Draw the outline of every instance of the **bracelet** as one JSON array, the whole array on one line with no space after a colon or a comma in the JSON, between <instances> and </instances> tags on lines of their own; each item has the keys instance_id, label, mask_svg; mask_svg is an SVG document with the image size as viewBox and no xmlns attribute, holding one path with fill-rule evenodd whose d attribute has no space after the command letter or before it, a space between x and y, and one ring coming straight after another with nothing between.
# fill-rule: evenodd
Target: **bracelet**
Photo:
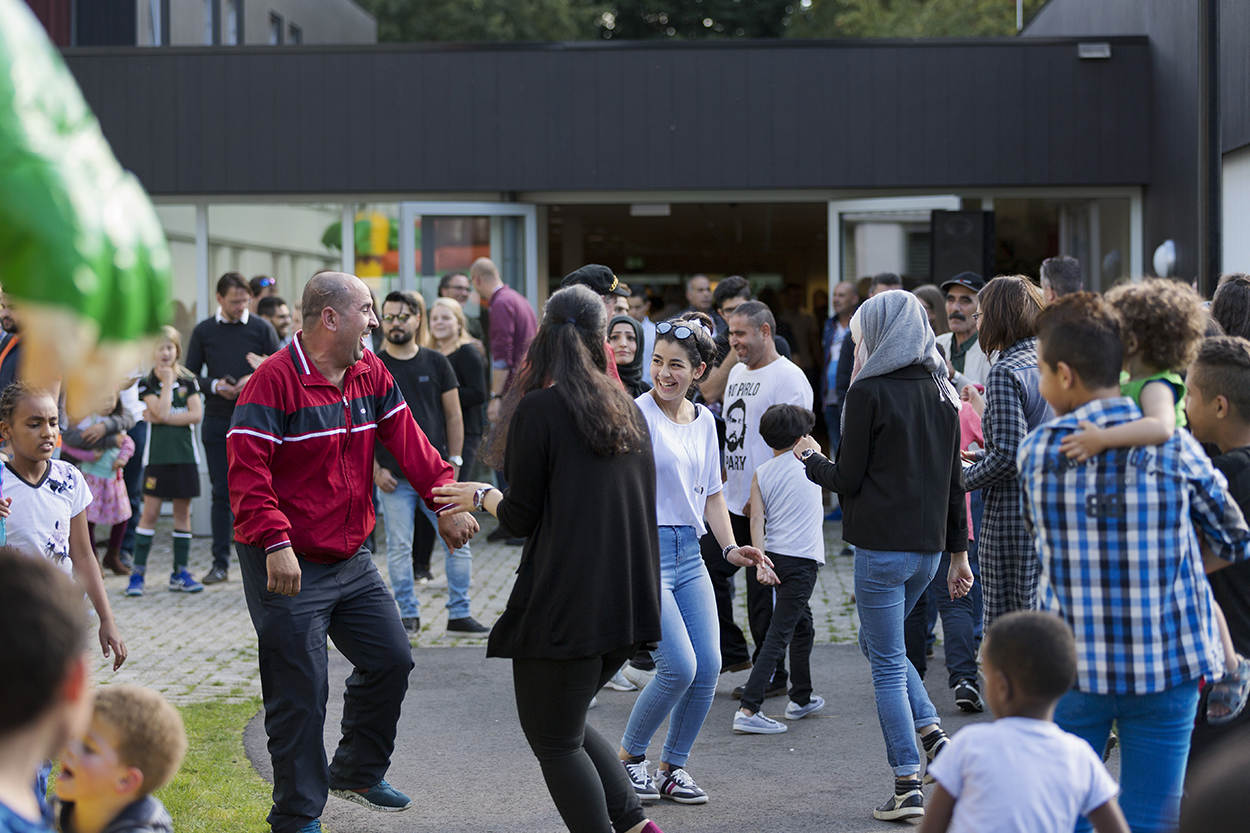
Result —
<instances>
[{"instance_id":1,"label":"bracelet","mask_svg":"<svg viewBox=\"0 0 1250 833\"><path fill-rule=\"evenodd\" d=\"M722 554L722 558L727 561L728 554L732 551L739 548L737 544L731 544L723 548Z\"/></svg>"},{"instance_id":2,"label":"bracelet","mask_svg":"<svg viewBox=\"0 0 1250 833\"><path fill-rule=\"evenodd\" d=\"M486 496L494 487L489 485L481 487L475 491L473 498L473 506L476 511L481 511L483 508L483 502Z\"/></svg>"}]
</instances>

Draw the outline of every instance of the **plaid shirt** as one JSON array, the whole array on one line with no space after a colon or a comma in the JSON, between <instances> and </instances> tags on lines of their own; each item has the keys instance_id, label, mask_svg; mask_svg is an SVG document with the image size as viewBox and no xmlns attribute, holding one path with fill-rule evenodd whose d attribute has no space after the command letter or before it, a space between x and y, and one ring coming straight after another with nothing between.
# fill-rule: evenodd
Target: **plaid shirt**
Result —
<instances>
[{"instance_id":1,"label":"plaid shirt","mask_svg":"<svg viewBox=\"0 0 1250 833\"><path fill-rule=\"evenodd\" d=\"M984 509L978 541L978 556L982 571L986 624L1004 613L1034 607L1039 568L1032 533L1021 520L1019 509L1021 496L1016 466L1018 449L1027 432L1054 415L1040 394L1036 340L1028 337L1002 350L990 370L986 382L985 409L981 424L986 448L984 457L962 471L965 491L983 489Z\"/></svg>"},{"instance_id":2,"label":"plaid shirt","mask_svg":"<svg viewBox=\"0 0 1250 833\"><path fill-rule=\"evenodd\" d=\"M1039 606L1063 616L1075 631L1078 657L1077 689L1094 694L1149 694L1169 689L1204 675L1220 677L1224 664L1211 595L1195 530L1200 531L1212 554L1231 562L1250 558L1250 534L1239 508L1227 493L1226 482L1187 431L1179 430L1161 446L1111 449L1079 465L1058 450L1063 438L1077 430L1084 419L1102 428L1139 419L1141 413L1131 399L1119 398L1093 401L1038 428L1025 439L1019 453L1019 470L1024 490L1023 517L1034 533L1041 562Z\"/></svg>"}]
</instances>

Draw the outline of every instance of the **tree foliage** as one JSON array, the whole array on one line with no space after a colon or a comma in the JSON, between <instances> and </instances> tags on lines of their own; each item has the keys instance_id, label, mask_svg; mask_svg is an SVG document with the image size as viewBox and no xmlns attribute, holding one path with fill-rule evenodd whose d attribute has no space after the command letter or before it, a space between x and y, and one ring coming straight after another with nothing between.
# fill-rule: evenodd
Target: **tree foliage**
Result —
<instances>
[{"instance_id":1,"label":"tree foliage","mask_svg":"<svg viewBox=\"0 0 1250 833\"><path fill-rule=\"evenodd\" d=\"M887 38L1008 36L1016 34L1016 0L813 0L802 4L788 19L788 36L806 38ZM1026 22L1043 6L1046 0L1024 0L1024 18Z\"/></svg>"},{"instance_id":2,"label":"tree foliage","mask_svg":"<svg viewBox=\"0 0 1250 833\"><path fill-rule=\"evenodd\" d=\"M377 19L380 42L482 42L744 38L780 38L965 37L1014 35L1016 0L619 0L610 3L603 0L359 0ZM1045 0L1024 0L1025 20L1043 5Z\"/></svg>"}]
</instances>

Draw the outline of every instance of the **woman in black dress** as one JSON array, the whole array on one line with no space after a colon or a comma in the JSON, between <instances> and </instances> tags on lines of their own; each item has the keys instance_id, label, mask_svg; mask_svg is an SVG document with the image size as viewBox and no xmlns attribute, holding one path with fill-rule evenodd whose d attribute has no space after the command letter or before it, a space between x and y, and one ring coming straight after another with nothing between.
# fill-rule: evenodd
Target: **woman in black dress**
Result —
<instances>
[{"instance_id":1,"label":"woman in black dress","mask_svg":"<svg viewBox=\"0 0 1250 833\"><path fill-rule=\"evenodd\" d=\"M606 314L601 298L585 287L573 286L552 294L522 371L505 398L500 421L487 442L485 462L502 461L509 486L504 494L487 483L454 483L435 490L450 511L486 510L526 540L516 580L505 610L490 634L487 655L512 658L517 709L523 732L540 763L547 786L567 828L576 833L660 833L647 818L611 744L585 723L591 698L640 644L655 644L660 638L659 555L656 519L655 468L647 426L634 403L606 374Z\"/></svg>"}]
</instances>

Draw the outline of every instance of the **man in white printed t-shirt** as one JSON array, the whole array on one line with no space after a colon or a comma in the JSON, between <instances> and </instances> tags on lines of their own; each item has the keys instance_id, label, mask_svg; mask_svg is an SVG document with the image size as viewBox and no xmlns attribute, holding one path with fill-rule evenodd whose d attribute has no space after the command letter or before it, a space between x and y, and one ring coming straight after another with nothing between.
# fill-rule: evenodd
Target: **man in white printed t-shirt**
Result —
<instances>
[{"instance_id":1,"label":"man in white printed t-shirt","mask_svg":"<svg viewBox=\"0 0 1250 833\"><path fill-rule=\"evenodd\" d=\"M757 467L773 457L773 452L760 436L759 425L763 413L773 404L793 404L810 410L813 406L813 390L802 369L778 353L773 340L777 322L769 308L759 301L749 301L738 305L728 320L730 346L739 361L730 371L722 401L727 436L722 460L726 474L725 496L736 540L750 540L750 524L747 516L752 478ZM714 589L720 623L722 671L745 670L753 660L741 630L734 622L732 607L732 579L738 568L725 560L714 542L707 547L706 535L702 551ZM764 642L772 617L772 589L758 584L753 570L746 570L748 617L756 654ZM783 656L767 688L766 697L786 692L788 679Z\"/></svg>"}]
</instances>

